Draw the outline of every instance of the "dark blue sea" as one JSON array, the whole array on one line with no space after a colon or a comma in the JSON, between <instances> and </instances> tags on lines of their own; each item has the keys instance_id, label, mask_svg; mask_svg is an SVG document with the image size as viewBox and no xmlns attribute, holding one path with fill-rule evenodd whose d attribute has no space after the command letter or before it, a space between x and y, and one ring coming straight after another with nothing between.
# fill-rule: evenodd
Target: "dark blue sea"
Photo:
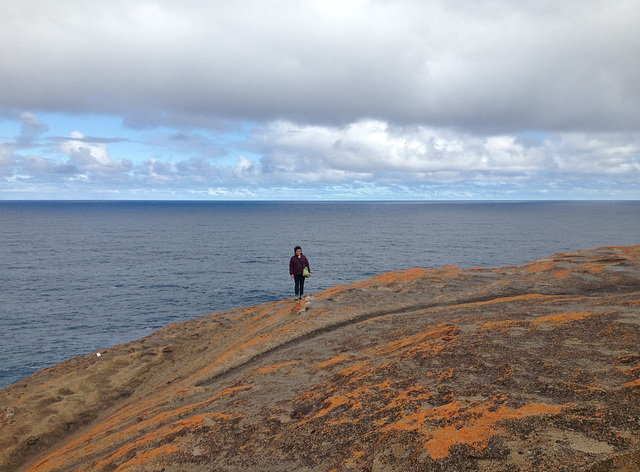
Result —
<instances>
[{"instance_id":1,"label":"dark blue sea","mask_svg":"<svg viewBox=\"0 0 640 472\"><path fill-rule=\"evenodd\" d=\"M496 267L521 264L562 251L581 250L608 245L640 245L640 202L434 202L313 202L26 202L0 201L0 389L43 368L81 354L141 338L169 324L228 309L293 297L293 283L288 274L288 262L296 245L301 245L312 266L312 277L307 281L306 295L340 284L360 281L382 272L418 267L429 268L447 265Z\"/></svg>"}]
</instances>

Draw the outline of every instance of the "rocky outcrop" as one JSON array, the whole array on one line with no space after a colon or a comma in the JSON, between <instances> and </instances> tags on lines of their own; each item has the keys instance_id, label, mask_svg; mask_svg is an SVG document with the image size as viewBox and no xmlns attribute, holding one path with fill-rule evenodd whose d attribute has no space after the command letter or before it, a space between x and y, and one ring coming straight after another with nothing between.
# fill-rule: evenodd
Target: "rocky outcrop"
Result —
<instances>
[{"instance_id":1,"label":"rocky outcrop","mask_svg":"<svg viewBox=\"0 0 640 472\"><path fill-rule=\"evenodd\" d=\"M171 326L138 341L82 356L43 371L0 391L0 471L121 471L436 471L459 470L494 471L636 471L640 466L640 246L607 248L559 254L518 267L462 269L455 267L390 272L360 283L334 287L300 301L290 299L206 316Z\"/></svg>"}]
</instances>

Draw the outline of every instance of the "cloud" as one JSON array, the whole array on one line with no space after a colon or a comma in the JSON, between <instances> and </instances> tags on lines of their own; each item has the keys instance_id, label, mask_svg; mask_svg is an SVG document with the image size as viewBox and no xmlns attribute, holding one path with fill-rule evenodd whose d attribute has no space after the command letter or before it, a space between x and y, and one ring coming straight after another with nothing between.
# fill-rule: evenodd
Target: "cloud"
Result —
<instances>
[{"instance_id":1,"label":"cloud","mask_svg":"<svg viewBox=\"0 0 640 472\"><path fill-rule=\"evenodd\" d=\"M516 2L501 0L377 0L285 2L281 0L214 2L199 0L115 0L73 1L5 0L0 18L0 119L9 126L0 133L0 191L33 191L39 185L60 186L67 195L115 194L215 198L300 198L302 190L307 198L555 198L639 197L640 164L640 10L634 0L520 0ZM110 117L110 127L95 126L101 115Z\"/></svg>"},{"instance_id":2,"label":"cloud","mask_svg":"<svg viewBox=\"0 0 640 472\"><path fill-rule=\"evenodd\" d=\"M0 175L8 175L12 174L15 166L16 160L15 156L13 152L13 146L6 143L0 143Z\"/></svg>"},{"instance_id":3,"label":"cloud","mask_svg":"<svg viewBox=\"0 0 640 472\"><path fill-rule=\"evenodd\" d=\"M600 134L569 133L550 141L549 148L555 155L556 164L560 170L577 174L601 176L610 178L616 176L637 179L640 175L640 132L630 136L618 133Z\"/></svg>"},{"instance_id":4,"label":"cloud","mask_svg":"<svg viewBox=\"0 0 640 472\"><path fill-rule=\"evenodd\" d=\"M418 174L453 172L486 172L490 171L521 172L538 170L552 162L539 147L524 147L514 136L496 136L482 137L457 133L444 129L435 129L417 126L407 127L394 127L379 121L367 120L351 124L343 128L314 126L298 127L294 124L285 122L274 123L267 129L259 131L262 141L267 135L272 149L265 149L266 157L261 161L268 172L304 173L325 168L332 172L338 171L360 178L376 174L396 172Z\"/></svg>"},{"instance_id":5,"label":"cloud","mask_svg":"<svg viewBox=\"0 0 640 472\"><path fill-rule=\"evenodd\" d=\"M23 112L19 114L19 119L22 125L20 135L16 143L20 146L29 145L33 143L35 139L48 130L48 125L39 120L33 113L27 112Z\"/></svg>"},{"instance_id":6,"label":"cloud","mask_svg":"<svg viewBox=\"0 0 640 472\"><path fill-rule=\"evenodd\" d=\"M292 3L279 0L225 2L187 1L98 0L83 4L70 0L61 0L53 4L31 0L10 0L4 3L0 32L0 103L19 109L44 110L60 112L121 114L131 126L214 126L226 120L274 121L281 120L335 126L371 119L393 123L455 128L499 134L532 129L546 131L608 131L635 130L640 124L640 72L635 65L640 54L640 10L634 0L505 1L483 0L474 2L357 0L352 2L318 1Z\"/></svg>"},{"instance_id":7,"label":"cloud","mask_svg":"<svg viewBox=\"0 0 640 472\"><path fill-rule=\"evenodd\" d=\"M637 195L637 183L640 179L640 133L566 133L480 136L443 129L416 126L396 127L383 122L368 120L343 127L297 126L292 123L278 122L265 129L256 130L255 140L269 145L263 146L262 172L275 182L295 181L349 186L351 182L366 182L398 192L415 196L428 189L427 198L453 194L458 198L476 198L480 196L498 198L525 193L530 198L550 194L562 199L576 191L585 198L584 187L590 188L589 195L609 196L616 194Z\"/></svg>"},{"instance_id":8,"label":"cloud","mask_svg":"<svg viewBox=\"0 0 640 472\"><path fill-rule=\"evenodd\" d=\"M251 127L240 147L250 151L252 158L237 153L233 162L216 156L224 154L232 155L239 143L239 136L234 134L210 144L218 150L213 155L205 144L210 139L195 132L160 133L155 142L182 142L188 150L180 154L177 146L168 148L173 152L163 158L149 157L138 163L128 159L112 158L108 144L129 143L129 139L88 138L76 130L64 139L44 137L53 147L23 155L15 143L4 143L0 148L0 166L13 185L43 182L73 184L93 193L120 192L131 196L150 195L172 197L179 195L197 198L299 198L303 189L305 198L390 199L488 199L552 197L561 198L576 194L586 198L609 198L616 195L637 195L637 183L640 177L640 133L534 133L487 135L416 125L400 126L377 120L364 120L341 126L302 125L287 121L277 121ZM57 149L61 158L44 157Z\"/></svg>"},{"instance_id":9,"label":"cloud","mask_svg":"<svg viewBox=\"0 0 640 472\"><path fill-rule=\"evenodd\" d=\"M69 157L70 160L79 172L91 172L99 175L110 174L118 174L130 171L132 167L131 161L126 159L120 159L112 160L108 153L106 144L102 143L94 144L89 144L85 142L84 137L81 132L75 131L70 135L68 140L60 143L60 150Z\"/></svg>"}]
</instances>

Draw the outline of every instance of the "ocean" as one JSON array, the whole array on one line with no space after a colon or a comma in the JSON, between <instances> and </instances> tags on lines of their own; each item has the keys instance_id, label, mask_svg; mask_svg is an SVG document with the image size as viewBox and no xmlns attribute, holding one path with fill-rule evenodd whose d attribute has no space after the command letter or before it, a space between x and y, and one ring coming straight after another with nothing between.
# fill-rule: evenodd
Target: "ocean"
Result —
<instances>
[{"instance_id":1,"label":"ocean","mask_svg":"<svg viewBox=\"0 0 640 472\"><path fill-rule=\"evenodd\" d=\"M640 245L640 202L312 202L0 201L0 389L45 368L81 354L139 339L168 325L215 312L293 297L293 283L288 273L288 262L298 244L310 261L312 275L306 285L306 296L338 284L360 281L380 273L416 267L430 268L453 264L464 268L518 265L559 252L589 249L609 245Z\"/></svg>"}]
</instances>

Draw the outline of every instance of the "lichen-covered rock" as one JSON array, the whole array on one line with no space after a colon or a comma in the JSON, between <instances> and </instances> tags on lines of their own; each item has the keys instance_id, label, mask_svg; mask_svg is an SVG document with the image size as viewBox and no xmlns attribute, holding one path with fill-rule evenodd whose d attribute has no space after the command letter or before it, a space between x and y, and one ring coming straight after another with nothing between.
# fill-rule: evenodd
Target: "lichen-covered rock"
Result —
<instances>
[{"instance_id":1,"label":"lichen-covered rock","mask_svg":"<svg viewBox=\"0 0 640 472\"><path fill-rule=\"evenodd\" d=\"M607 248L559 254L521 266L492 269L415 269L379 275L367 281L335 287L300 301L288 300L206 316L171 326L138 341L82 356L43 371L0 391L0 470L53 472L160 471L526 471L634 471L640 469L640 246Z\"/></svg>"}]
</instances>

